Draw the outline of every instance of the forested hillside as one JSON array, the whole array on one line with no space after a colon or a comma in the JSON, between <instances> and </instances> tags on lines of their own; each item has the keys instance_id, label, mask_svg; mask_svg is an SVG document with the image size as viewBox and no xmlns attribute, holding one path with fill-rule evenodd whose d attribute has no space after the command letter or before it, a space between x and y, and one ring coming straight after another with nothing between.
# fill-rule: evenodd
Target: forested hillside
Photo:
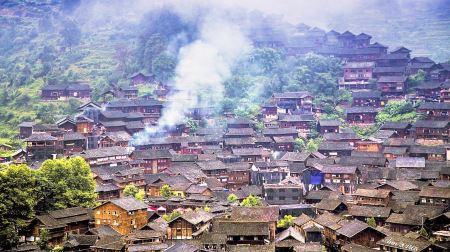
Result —
<instances>
[{"instance_id":1,"label":"forested hillside","mask_svg":"<svg viewBox=\"0 0 450 252\"><path fill-rule=\"evenodd\" d=\"M157 81L170 82L177 64L178 49L197 38L198 34L198 20L202 18L201 9L196 17L185 18L170 9L160 8L151 8L142 16L127 16L111 18L115 13L103 18L105 10L97 9L96 1L64 0L39 1L29 0L2 0L0 4L0 139L18 147L19 142L15 140L17 125L24 121L35 121L45 123L53 122L61 116L74 113L81 102L74 100L63 102L44 102L40 100L40 90L44 84L54 84L61 85L73 81L88 81L93 89L93 101L98 100L103 92L110 90L114 86L128 86L130 74L140 71L155 75ZM324 98L349 95L337 91L336 80L340 73L340 64L337 60L311 54L298 58L287 58L284 53L273 49L262 48L249 51L233 70L232 77L225 82L225 98L217 110L233 110L239 115L256 114L257 107L254 102L260 102L274 92L283 91L308 90ZM342 30L349 29L363 31L374 32L380 43L391 43L394 37L399 39L395 45L402 44L406 46L420 44L424 47L419 53L434 56L440 61L450 49L448 43L442 43L449 37L448 18L441 15L449 10L440 8L433 22L412 19L395 22L397 33L388 37L382 27L363 19L363 14L352 16L352 22L337 22L335 27ZM275 17L267 18L261 14L243 19L262 26L271 26L282 22ZM427 34L427 44L417 30L413 33L414 22L427 23L426 27L434 34ZM148 93L151 86L140 89L140 93ZM436 8L426 10L428 17ZM119 4L115 10L125 8ZM414 33L417 40L411 40Z\"/></svg>"}]
</instances>

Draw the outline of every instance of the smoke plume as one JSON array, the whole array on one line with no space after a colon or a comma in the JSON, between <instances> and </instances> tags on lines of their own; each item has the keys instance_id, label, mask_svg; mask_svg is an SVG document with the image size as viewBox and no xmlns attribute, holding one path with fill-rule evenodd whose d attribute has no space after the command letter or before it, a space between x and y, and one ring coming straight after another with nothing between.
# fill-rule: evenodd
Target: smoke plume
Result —
<instances>
[{"instance_id":1,"label":"smoke plume","mask_svg":"<svg viewBox=\"0 0 450 252\"><path fill-rule=\"evenodd\" d=\"M200 106L212 106L223 99L223 82L231 76L231 69L241 56L245 55L250 48L249 41L237 25L227 18L212 11L212 12L203 18L199 25L199 38L193 42L181 48L178 55L179 60L176 69L176 74L172 87L174 91L169 97L161 116L156 126L146 128L144 132L141 132L135 135L134 140L135 144L145 143L154 134L163 130L172 128L178 124L185 122L185 115L193 109Z\"/></svg>"}]
</instances>

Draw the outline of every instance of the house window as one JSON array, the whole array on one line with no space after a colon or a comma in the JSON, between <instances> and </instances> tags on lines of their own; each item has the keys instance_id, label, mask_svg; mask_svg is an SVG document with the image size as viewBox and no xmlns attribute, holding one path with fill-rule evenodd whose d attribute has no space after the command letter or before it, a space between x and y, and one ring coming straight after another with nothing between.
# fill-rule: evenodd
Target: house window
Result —
<instances>
[{"instance_id":1,"label":"house window","mask_svg":"<svg viewBox=\"0 0 450 252\"><path fill-rule=\"evenodd\" d=\"M99 215L101 214L101 211L97 211L96 214Z\"/></svg>"},{"instance_id":2,"label":"house window","mask_svg":"<svg viewBox=\"0 0 450 252\"><path fill-rule=\"evenodd\" d=\"M279 196L279 200L285 200L285 196Z\"/></svg>"},{"instance_id":3,"label":"house window","mask_svg":"<svg viewBox=\"0 0 450 252\"><path fill-rule=\"evenodd\" d=\"M97 219L96 222L96 224L100 225L101 221L102 220Z\"/></svg>"},{"instance_id":4,"label":"house window","mask_svg":"<svg viewBox=\"0 0 450 252\"><path fill-rule=\"evenodd\" d=\"M135 223L135 219L132 219L131 221L131 225L135 225L136 221Z\"/></svg>"}]
</instances>

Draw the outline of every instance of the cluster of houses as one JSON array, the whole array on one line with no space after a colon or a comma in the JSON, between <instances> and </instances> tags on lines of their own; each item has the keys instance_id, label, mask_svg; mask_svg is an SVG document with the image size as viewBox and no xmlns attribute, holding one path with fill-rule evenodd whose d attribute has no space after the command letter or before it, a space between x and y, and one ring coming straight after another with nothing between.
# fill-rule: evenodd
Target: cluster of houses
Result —
<instances>
[{"instance_id":1,"label":"cluster of houses","mask_svg":"<svg viewBox=\"0 0 450 252\"><path fill-rule=\"evenodd\" d=\"M145 141L133 142L133 135L156 123L161 115L169 88L159 83L152 96L138 96L135 87L152 81L152 77L137 73L132 76L130 88L116 88L112 93L114 98L102 104L88 101L80 107L78 115L65 117L52 124L23 123L19 125L20 137L26 144L26 148L15 153L5 162L26 163L37 168L43 160L50 158L80 156L89 163L96 183L98 206L91 209L76 207L38 214L25 230L21 230L22 240L21 251L37 251L35 244L43 229L47 229L49 243L62 245L65 251L280 251L448 251L450 246L450 103L448 65L435 63L423 57L410 58L410 51L404 47L387 53L387 48L377 43L371 44L369 35L331 32L308 28L297 40L277 41L275 36L255 41L256 46L283 47L293 55L313 50L326 55L340 57L346 62L339 87L352 91L352 103L345 105L345 121L320 119L321 110L313 105L313 96L306 91L276 93L262 105L258 119L238 118L231 114L215 116L211 108L201 107L191 110L189 116L201 123L199 128L191 128L184 124L159 132ZM415 122L387 122L369 138L361 138L348 125L373 125L377 114L390 99L409 99L416 103L420 119ZM83 98L89 96L69 85L59 91L47 86L42 95L53 101L67 96ZM320 135L323 139L316 152L298 151L298 138L307 139L312 135ZM407 95L407 76L420 70L426 71L426 82ZM124 195L124 188L132 184L145 192L144 202ZM250 196L261 198L261 206L245 207L239 204ZM281 228L276 224L288 214L294 217L292 224ZM201 124L205 118L224 126L210 127ZM169 186L170 196L162 193Z\"/></svg>"}]
</instances>

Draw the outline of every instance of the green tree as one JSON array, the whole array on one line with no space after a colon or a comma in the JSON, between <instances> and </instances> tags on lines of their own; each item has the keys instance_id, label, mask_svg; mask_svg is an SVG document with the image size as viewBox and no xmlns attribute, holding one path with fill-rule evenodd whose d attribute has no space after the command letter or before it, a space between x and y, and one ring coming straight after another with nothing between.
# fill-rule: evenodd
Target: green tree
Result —
<instances>
[{"instance_id":1,"label":"green tree","mask_svg":"<svg viewBox=\"0 0 450 252\"><path fill-rule=\"evenodd\" d=\"M173 212L169 214L165 214L161 217L167 222L169 222L182 215L181 214L181 213L177 211L173 211Z\"/></svg>"},{"instance_id":2,"label":"green tree","mask_svg":"<svg viewBox=\"0 0 450 252\"><path fill-rule=\"evenodd\" d=\"M165 198L168 198L172 196L172 190L168 184L164 184L161 188L159 193L161 194L159 195Z\"/></svg>"},{"instance_id":3,"label":"green tree","mask_svg":"<svg viewBox=\"0 0 450 252\"><path fill-rule=\"evenodd\" d=\"M69 20L65 22L64 21L62 30L60 32L61 37L62 35L63 40L63 44L71 49L72 47L77 45L80 43L81 37L81 31L77 24L73 21Z\"/></svg>"},{"instance_id":4,"label":"green tree","mask_svg":"<svg viewBox=\"0 0 450 252\"><path fill-rule=\"evenodd\" d=\"M39 241L37 241L37 244L41 250L47 251L48 249L49 232L48 231L46 228L41 228L39 231Z\"/></svg>"},{"instance_id":5,"label":"green tree","mask_svg":"<svg viewBox=\"0 0 450 252\"><path fill-rule=\"evenodd\" d=\"M301 138L296 138L294 141L294 147L295 151L302 151L305 147L305 141Z\"/></svg>"},{"instance_id":6,"label":"green tree","mask_svg":"<svg viewBox=\"0 0 450 252\"><path fill-rule=\"evenodd\" d=\"M270 73L274 71L274 70L278 68L282 61L282 53L279 51L275 49L271 48L255 48L251 53L249 59L250 63L254 64L257 68L261 69L263 73Z\"/></svg>"},{"instance_id":7,"label":"green tree","mask_svg":"<svg viewBox=\"0 0 450 252\"><path fill-rule=\"evenodd\" d=\"M367 224L372 227L375 228L377 227L376 220L375 221L374 217L371 217L367 219Z\"/></svg>"},{"instance_id":8,"label":"green tree","mask_svg":"<svg viewBox=\"0 0 450 252\"><path fill-rule=\"evenodd\" d=\"M419 117L413 106L411 102L407 101L389 101L383 109L383 110L378 113L376 117L376 121L378 125L381 125L388 121L393 122L414 122Z\"/></svg>"},{"instance_id":9,"label":"green tree","mask_svg":"<svg viewBox=\"0 0 450 252\"><path fill-rule=\"evenodd\" d=\"M126 186L125 187L123 191L124 196L129 197L136 197L136 196L139 192L139 188L137 187L133 184L129 184Z\"/></svg>"},{"instance_id":10,"label":"green tree","mask_svg":"<svg viewBox=\"0 0 450 252\"><path fill-rule=\"evenodd\" d=\"M420 85L423 84L426 78L426 73L424 70L420 69L417 73L409 76L408 79L408 88L411 90Z\"/></svg>"},{"instance_id":11,"label":"green tree","mask_svg":"<svg viewBox=\"0 0 450 252\"><path fill-rule=\"evenodd\" d=\"M317 138L313 139L309 139L306 145L306 150L309 152L314 152L318 150L320 144L323 140L320 138Z\"/></svg>"},{"instance_id":12,"label":"green tree","mask_svg":"<svg viewBox=\"0 0 450 252\"><path fill-rule=\"evenodd\" d=\"M77 206L92 207L96 205L95 181L93 179L89 165L82 157L75 157L74 158L64 159L46 160L42 165L38 171L40 191L39 199L37 209L43 211Z\"/></svg>"},{"instance_id":13,"label":"green tree","mask_svg":"<svg viewBox=\"0 0 450 252\"><path fill-rule=\"evenodd\" d=\"M232 193L228 195L227 200L229 203L233 203L237 202L238 199L236 195Z\"/></svg>"},{"instance_id":14,"label":"green tree","mask_svg":"<svg viewBox=\"0 0 450 252\"><path fill-rule=\"evenodd\" d=\"M252 196L254 195L250 195L242 201L240 205L246 207L255 207L262 206L262 203L260 198L258 197Z\"/></svg>"},{"instance_id":15,"label":"green tree","mask_svg":"<svg viewBox=\"0 0 450 252\"><path fill-rule=\"evenodd\" d=\"M36 184L36 172L25 165L0 165L0 244L0 248L8 249L17 244L19 240L18 231L26 226L29 220L33 219L34 213L34 209L36 202L35 196L37 191Z\"/></svg>"},{"instance_id":16,"label":"green tree","mask_svg":"<svg viewBox=\"0 0 450 252\"><path fill-rule=\"evenodd\" d=\"M291 215L284 215L282 219L278 220L277 224L277 228L287 228L293 225L293 223L296 218Z\"/></svg>"},{"instance_id":17,"label":"green tree","mask_svg":"<svg viewBox=\"0 0 450 252\"><path fill-rule=\"evenodd\" d=\"M186 125L189 129L190 134L191 133L195 133L197 130L199 126L198 122L197 121L192 119L193 118L188 118L187 123L186 121Z\"/></svg>"},{"instance_id":18,"label":"green tree","mask_svg":"<svg viewBox=\"0 0 450 252\"><path fill-rule=\"evenodd\" d=\"M166 81L170 79L174 76L175 72L176 64L176 59L172 56L166 53L161 53L153 60L152 65L152 71L158 80L162 81Z\"/></svg>"},{"instance_id":19,"label":"green tree","mask_svg":"<svg viewBox=\"0 0 450 252\"><path fill-rule=\"evenodd\" d=\"M428 240L429 236L429 235L426 229L422 226L420 230L419 229L419 234L423 237L427 238Z\"/></svg>"}]
</instances>

